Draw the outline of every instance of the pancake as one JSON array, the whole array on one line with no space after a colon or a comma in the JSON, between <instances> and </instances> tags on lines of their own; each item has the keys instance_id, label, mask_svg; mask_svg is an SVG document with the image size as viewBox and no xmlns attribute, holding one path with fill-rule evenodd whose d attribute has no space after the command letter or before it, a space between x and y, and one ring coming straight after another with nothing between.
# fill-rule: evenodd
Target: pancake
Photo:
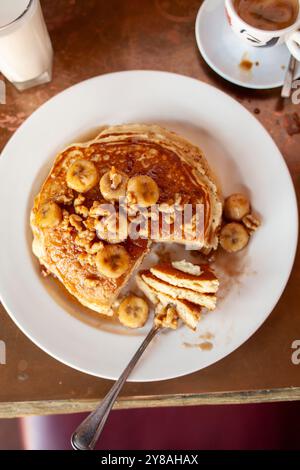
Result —
<instances>
[{"instance_id":1,"label":"pancake","mask_svg":"<svg viewBox=\"0 0 300 470\"><path fill-rule=\"evenodd\" d=\"M211 269L206 265L199 265L201 270L200 275L196 275L181 271L172 266L172 263L162 263L154 266L150 269L151 273L159 279L170 284L174 286L188 289L193 290L200 293L217 293L219 286L219 281Z\"/></svg>"},{"instance_id":2,"label":"pancake","mask_svg":"<svg viewBox=\"0 0 300 470\"><path fill-rule=\"evenodd\" d=\"M209 293L200 293L196 291L189 289L172 285L167 282L161 280L154 276L151 272L147 271L142 271L140 274L142 278L149 286L154 288L155 290L166 294L175 299L183 299L204 307L210 310L214 310L216 306L216 295Z\"/></svg>"},{"instance_id":3,"label":"pancake","mask_svg":"<svg viewBox=\"0 0 300 470\"><path fill-rule=\"evenodd\" d=\"M160 311L160 307L165 307L174 306L179 318L181 319L184 324L194 331L197 327L201 314L201 306L195 304L187 300L183 299L174 298L167 294L158 291L145 282L141 275L137 275L136 280L138 286L141 290L146 296L156 307L156 315L159 315ZM163 325L166 327L168 325Z\"/></svg>"},{"instance_id":4,"label":"pancake","mask_svg":"<svg viewBox=\"0 0 300 470\"><path fill-rule=\"evenodd\" d=\"M152 241L161 240L171 243L176 242L188 244L190 239L175 232L165 235L159 222L156 233L145 236L142 232L136 237L123 233L112 239L109 230L100 231L103 214L98 207L108 202L104 190L107 186L106 175L110 175L113 190L117 193L119 188L124 189L127 199L137 194L128 187L138 187L135 178L142 178L143 184L151 189L151 194L162 213L174 204L181 206L189 203L193 208L198 204L202 205L204 218L203 231L200 237L193 241L193 245L206 252L217 248L222 212L222 199L215 179L203 154L199 149L177 135L158 126L134 125L106 127L94 140L84 143L73 144L58 154L50 172L35 200L30 219L33 235L33 251L47 271L58 278L69 292L82 304L104 315L113 315L113 303L117 298L120 291L126 284L132 273L140 264L150 248ZM119 207L118 201L112 201L115 208ZM130 207L134 207L134 200L131 199ZM117 219L120 227L121 219Z\"/></svg>"}]
</instances>

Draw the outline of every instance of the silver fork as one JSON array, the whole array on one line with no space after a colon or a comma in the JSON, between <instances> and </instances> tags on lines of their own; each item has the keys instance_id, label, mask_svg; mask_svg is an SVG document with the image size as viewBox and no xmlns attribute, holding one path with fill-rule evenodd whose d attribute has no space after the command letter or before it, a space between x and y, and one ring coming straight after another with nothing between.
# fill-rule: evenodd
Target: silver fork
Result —
<instances>
[{"instance_id":1,"label":"silver fork","mask_svg":"<svg viewBox=\"0 0 300 470\"><path fill-rule=\"evenodd\" d=\"M152 340L162 328L154 325L140 346L123 372L120 377L115 383L102 401L98 406L78 427L71 437L71 444L75 450L93 450L99 438L111 410L124 384L143 353Z\"/></svg>"}]
</instances>

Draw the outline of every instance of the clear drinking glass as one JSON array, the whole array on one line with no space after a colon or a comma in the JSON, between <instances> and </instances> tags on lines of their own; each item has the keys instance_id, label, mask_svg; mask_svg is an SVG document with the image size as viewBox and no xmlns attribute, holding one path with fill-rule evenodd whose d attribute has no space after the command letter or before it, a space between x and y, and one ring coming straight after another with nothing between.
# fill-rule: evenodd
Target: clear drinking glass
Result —
<instances>
[{"instance_id":1,"label":"clear drinking glass","mask_svg":"<svg viewBox=\"0 0 300 470\"><path fill-rule=\"evenodd\" d=\"M47 28L44 19L41 7L39 0L0 0L0 70L5 77L20 91L27 89L31 87L51 81L52 75L53 49Z\"/></svg>"}]
</instances>

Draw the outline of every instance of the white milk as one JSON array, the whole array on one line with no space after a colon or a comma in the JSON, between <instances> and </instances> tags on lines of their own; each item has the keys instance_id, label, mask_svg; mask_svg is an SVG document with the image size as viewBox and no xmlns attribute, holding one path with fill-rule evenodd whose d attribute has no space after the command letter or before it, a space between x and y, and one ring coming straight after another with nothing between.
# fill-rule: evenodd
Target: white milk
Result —
<instances>
[{"instance_id":1,"label":"white milk","mask_svg":"<svg viewBox=\"0 0 300 470\"><path fill-rule=\"evenodd\" d=\"M29 4L29 0L0 0L0 71L6 76L8 80L16 84L33 80L45 73L51 75L51 69L53 52L51 43L47 29L44 20L39 0L33 0L27 12L20 18L19 18L26 9Z\"/></svg>"}]
</instances>

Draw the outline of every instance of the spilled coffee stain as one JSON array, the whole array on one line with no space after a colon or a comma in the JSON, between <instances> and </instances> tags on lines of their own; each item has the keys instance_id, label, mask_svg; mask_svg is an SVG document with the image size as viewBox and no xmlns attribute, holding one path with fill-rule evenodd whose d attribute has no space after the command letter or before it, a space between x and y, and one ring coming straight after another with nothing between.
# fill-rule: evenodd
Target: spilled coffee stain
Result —
<instances>
[{"instance_id":1,"label":"spilled coffee stain","mask_svg":"<svg viewBox=\"0 0 300 470\"><path fill-rule=\"evenodd\" d=\"M187 348L197 348L203 351L209 351L213 349L213 343L212 343L208 341L204 341L206 342L196 343L190 343L184 342L183 345Z\"/></svg>"},{"instance_id":2,"label":"spilled coffee stain","mask_svg":"<svg viewBox=\"0 0 300 470\"><path fill-rule=\"evenodd\" d=\"M214 334L210 333L211 332L207 332L205 333L204 333L200 335L199 336L200 339L206 340L210 340L214 339Z\"/></svg>"},{"instance_id":3,"label":"spilled coffee stain","mask_svg":"<svg viewBox=\"0 0 300 470\"><path fill-rule=\"evenodd\" d=\"M241 61L239 65L240 69L247 72L252 70L253 64L250 60L245 59Z\"/></svg>"},{"instance_id":4,"label":"spilled coffee stain","mask_svg":"<svg viewBox=\"0 0 300 470\"><path fill-rule=\"evenodd\" d=\"M239 64L239 68L244 72L250 72L252 69L254 64L253 63L249 58L246 52L242 57L241 61Z\"/></svg>"},{"instance_id":5,"label":"spilled coffee stain","mask_svg":"<svg viewBox=\"0 0 300 470\"><path fill-rule=\"evenodd\" d=\"M205 351L209 351L213 349L213 344L211 342L207 341L206 342L200 343L198 347L202 350Z\"/></svg>"}]
</instances>

